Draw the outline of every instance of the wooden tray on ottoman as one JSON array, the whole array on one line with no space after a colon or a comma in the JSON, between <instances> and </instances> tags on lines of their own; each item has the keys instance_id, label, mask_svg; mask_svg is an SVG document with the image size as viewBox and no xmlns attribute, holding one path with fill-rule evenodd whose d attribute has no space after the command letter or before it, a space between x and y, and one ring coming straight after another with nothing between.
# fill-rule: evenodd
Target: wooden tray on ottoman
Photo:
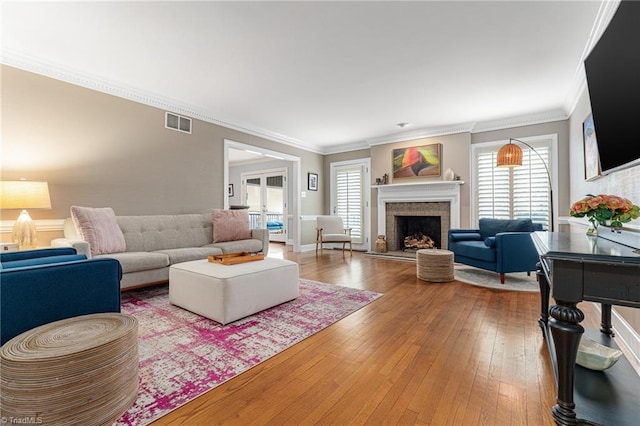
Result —
<instances>
[{"instance_id":1,"label":"wooden tray on ottoman","mask_svg":"<svg viewBox=\"0 0 640 426\"><path fill-rule=\"evenodd\" d=\"M253 254L248 252L240 252L236 253L232 253L219 255L208 255L208 261L212 263L218 263L226 265L231 265L244 263L253 261L264 260L264 254L262 253Z\"/></svg>"}]
</instances>

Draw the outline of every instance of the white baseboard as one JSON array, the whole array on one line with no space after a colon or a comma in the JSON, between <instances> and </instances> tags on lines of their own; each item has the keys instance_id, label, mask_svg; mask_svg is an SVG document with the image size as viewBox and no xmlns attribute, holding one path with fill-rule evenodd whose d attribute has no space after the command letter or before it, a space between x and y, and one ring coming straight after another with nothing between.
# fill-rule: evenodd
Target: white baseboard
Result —
<instances>
[{"instance_id":1,"label":"white baseboard","mask_svg":"<svg viewBox=\"0 0 640 426\"><path fill-rule=\"evenodd\" d=\"M300 247L300 252L315 251L315 243L311 244L301 245Z\"/></svg>"}]
</instances>

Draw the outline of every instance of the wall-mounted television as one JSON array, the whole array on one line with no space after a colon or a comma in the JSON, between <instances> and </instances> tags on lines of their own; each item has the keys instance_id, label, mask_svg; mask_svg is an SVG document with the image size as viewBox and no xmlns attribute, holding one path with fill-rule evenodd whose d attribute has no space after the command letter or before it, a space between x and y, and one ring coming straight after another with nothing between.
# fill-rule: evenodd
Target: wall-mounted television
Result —
<instances>
[{"instance_id":1,"label":"wall-mounted television","mask_svg":"<svg viewBox=\"0 0 640 426\"><path fill-rule=\"evenodd\" d=\"M602 173L606 174L629 167L640 164L640 1L623 1L620 4L611 21L599 40L585 60L585 70Z\"/></svg>"}]
</instances>

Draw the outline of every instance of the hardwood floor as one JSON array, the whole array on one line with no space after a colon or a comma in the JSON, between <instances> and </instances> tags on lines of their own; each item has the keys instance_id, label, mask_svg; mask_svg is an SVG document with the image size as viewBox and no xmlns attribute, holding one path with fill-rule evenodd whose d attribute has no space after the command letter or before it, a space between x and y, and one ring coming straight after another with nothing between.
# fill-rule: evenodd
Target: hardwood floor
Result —
<instances>
[{"instance_id":1,"label":"hardwood floor","mask_svg":"<svg viewBox=\"0 0 640 426\"><path fill-rule=\"evenodd\" d=\"M423 282L416 278L415 263L367 257L361 253L343 257L340 251L327 250L316 258L315 253L283 253L282 245L272 244L270 256L287 258L300 263L300 276L304 278L385 293L382 297L362 309L156 421L153 425L204 425L221 424L244 425L309 424L344 425L348 424L499 425L553 425L550 411L555 399L555 386L546 348L537 321L539 313L539 293L514 292L486 289L458 282L438 284ZM590 305L580 305L587 318L597 323L597 311Z\"/></svg>"}]
</instances>

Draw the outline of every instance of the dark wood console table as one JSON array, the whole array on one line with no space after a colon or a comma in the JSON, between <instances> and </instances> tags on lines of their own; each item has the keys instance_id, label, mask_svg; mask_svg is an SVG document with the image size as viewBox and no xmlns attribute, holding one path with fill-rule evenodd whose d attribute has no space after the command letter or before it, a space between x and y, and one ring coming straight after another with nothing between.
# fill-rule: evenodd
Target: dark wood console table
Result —
<instances>
[{"instance_id":1,"label":"dark wood console table","mask_svg":"<svg viewBox=\"0 0 640 426\"><path fill-rule=\"evenodd\" d=\"M608 346L615 346L611 325L611 305L618 305L640 308L640 255L632 248L586 234L534 232L532 238L540 257L538 276L541 294L541 314L538 322L541 327L548 346L557 386L556 404L552 409L553 417L557 425L592 425L596 424L621 425L637 425L640 420L640 378L623 356L611 369L602 372L589 370L574 364L580 340L585 329L579 324L584 318L584 314L576 305L583 301L599 302L602 306L601 333L590 334L590 338ZM549 296L554 298L555 304L549 307Z\"/></svg>"}]
</instances>

